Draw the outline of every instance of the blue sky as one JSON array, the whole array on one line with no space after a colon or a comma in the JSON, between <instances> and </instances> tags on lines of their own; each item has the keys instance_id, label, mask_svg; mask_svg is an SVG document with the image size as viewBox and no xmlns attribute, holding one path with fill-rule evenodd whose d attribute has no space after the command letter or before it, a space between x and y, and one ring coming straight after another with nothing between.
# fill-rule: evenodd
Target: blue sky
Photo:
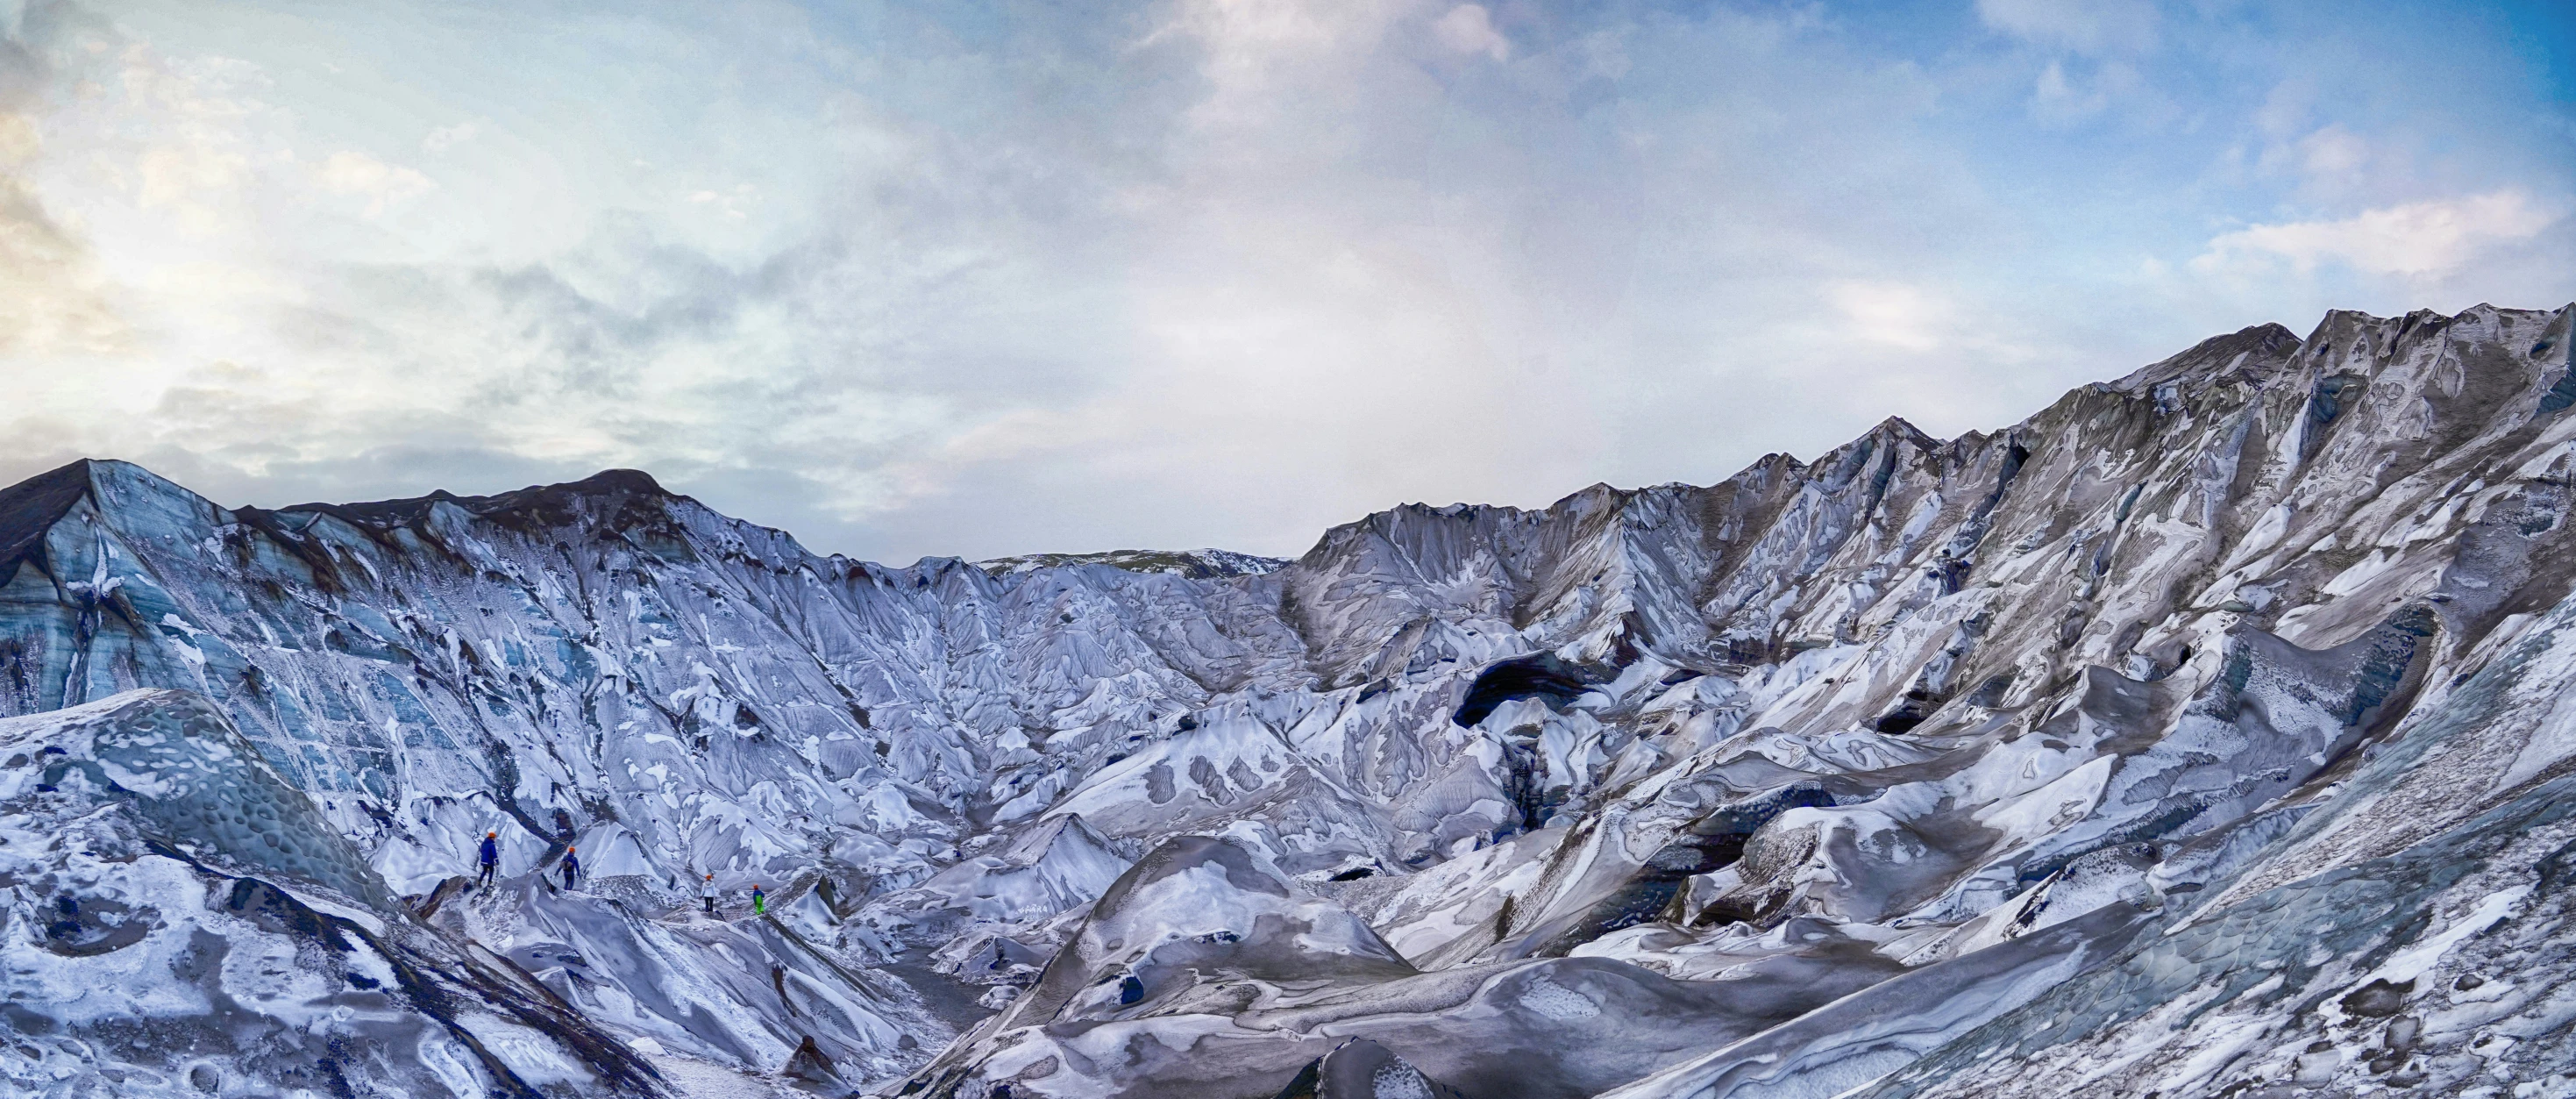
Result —
<instances>
[{"instance_id":1,"label":"blue sky","mask_svg":"<svg viewBox=\"0 0 2576 1099\"><path fill-rule=\"evenodd\" d=\"M1294 555L1326 525L1404 501L1541 504L1590 483L1713 482L1770 450L1810 457L1897 413L1940 435L2010 424L2076 384L2119 375L2212 334L2272 320L2304 332L2324 311L2566 305L2576 282L2576 84L2564 6L1996 0L1910 5L1171 0L1130 5L0 3L0 393L0 481L84 455L137 459L228 504L490 491L625 465L822 549L878 558L1207 545Z\"/></svg>"}]
</instances>

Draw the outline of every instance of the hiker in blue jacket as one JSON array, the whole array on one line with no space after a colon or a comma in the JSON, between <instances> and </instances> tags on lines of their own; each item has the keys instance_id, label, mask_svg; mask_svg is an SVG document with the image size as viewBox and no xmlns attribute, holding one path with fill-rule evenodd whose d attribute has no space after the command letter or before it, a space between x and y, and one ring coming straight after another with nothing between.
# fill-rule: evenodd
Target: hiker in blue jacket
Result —
<instances>
[{"instance_id":1,"label":"hiker in blue jacket","mask_svg":"<svg viewBox=\"0 0 2576 1099\"><path fill-rule=\"evenodd\" d=\"M573 889L579 870L579 861L576 854L577 848L569 846L561 862L561 871L564 889Z\"/></svg>"},{"instance_id":2,"label":"hiker in blue jacket","mask_svg":"<svg viewBox=\"0 0 2576 1099\"><path fill-rule=\"evenodd\" d=\"M480 868L478 886L488 886L493 883L497 864L497 831L487 833L480 843L479 854Z\"/></svg>"}]
</instances>

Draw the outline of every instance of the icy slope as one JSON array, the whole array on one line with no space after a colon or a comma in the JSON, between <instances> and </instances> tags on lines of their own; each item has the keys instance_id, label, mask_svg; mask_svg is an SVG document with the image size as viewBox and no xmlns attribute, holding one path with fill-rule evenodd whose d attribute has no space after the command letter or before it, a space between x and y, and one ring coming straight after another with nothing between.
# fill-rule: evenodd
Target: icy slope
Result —
<instances>
[{"instance_id":1,"label":"icy slope","mask_svg":"<svg viewBox=\"0 0 2576 1099\"><path fill-rule=\"evenodd\" d=\"M2091 1088L2198 1095L2263 1081L2362 1090L2375 1083L2439 1093L2576 1091L2576 939L2569 936L2576 833L2576 599L2542 617L2483 670L2425 706L2424 719L2390 742L2322 806L2275 809L2287 833L2268 858L2203 882L2214 899L2166 917L2161 939L1952 1044L1940 1057L1899 1077L1879 1094L2053 1095ZM1986 1047L2013 1051L2009 1074L1975 1061Z\"/></svg>"},{"instance_id":2,"label":"icy slope","mask_svg":"<svg viewBox=\"0 0 2576 1099\"><path fill-rule=\"evenodd\" d=\"M1025 573L1042 569L1098 564L1138 573L1164 573L1203 579L1269 573L1287 565L1288 561L1215 549L1180 551L1114 551L1090 554L1031 554L979 562L978 567L999 574Z\"/></svg>"},{"instance_id":3,"label":"icy slope","mask_svg":"<svg viewBox=\"0 0 2576 1099\"><path fill-rule=\"evenodd\" d=\"M922 1094L937 1096L1076 1093L1171 1097L1277 1093L1305 1072L1325 1073L1350 1038L1364 1038L1416 1074L1469 1094L1587 1094L1674 1059L1697 1045L1759 1030L1868 984L1873 977L1787 959L1726 983L1672 981L1633 966L1592 959L1529 960L1424 972L1410 965L1354 915L1308 894L1247 848L1223 839L1183 837L1160 845L1107 892L1033 988L916 1080Z\"/></svg>"},{"instance_id":4,"label":"icy slope","mask_svg":"<svg viewBox=\"0 0 2576 1099\"><path fill-rule=\"evenodd\" d=\"M660 1051L815 1086L969 1096L1331 1093L1364 1075L1478 1096L1829 1094L1864 1085L1978 1093L2029 1060L2033 1094L2065 1093L2131 1050L2164 1071L2163 1023L2116 1008L2037 1030L2059 999L2124 974L2185 999L2285 964L2312 994L2495 908L2540 974L2557 955L2541 861L2492 823L2560 773L2570 676L2540 650L2576 575L2566 516L2576 463L2569 315L2480 308L2452 317L2331 314L2305 338L2271 325L2216 338L2118 381L2080 388L2017 426L1939 441L1896 419L1809 463L1775 455L1712 487L1590 488L1545 509L1406 506L1337 528L1289 564L1202 551L880 566L821 556L624 472L500 495L230 511L123 463L83 462L0 492L0 713L49 711L145 685L207 696L377 879L442 940L506 956L592 1025ZM2459 1084L2469 1056L2535 1080L2561 1067L2543 979L2517 1062L2492 1049L2493 1020L2447 1029L2400 996L2418 1027L2367 1059L2344 1037L2334 1071ZM2207 1071L2164 1081L2167 1097L2307 1075L2247 1035L2295 1029L2308 1001L2266 989L2177 1031ZM2330 960L2236 931L2341 873L2431 915L2321 940ZM2402 885L2406 853L2489 866L2471 884ZM483 831L501 831L503 889L457 892ZM1206 860L1243 862L1218 891L1157 885ZM569 894L535 882L573 844L592 877ZM728 894L724 919L694 919L688 886L710 871ZM768 886L776 918L740 919L752 884ZM2510 681L2514 713L2463 706ZM1479 1066L1472 1049L1511 1049L1506 1071Z\"/></svg>"},{"instance_id":5,"label":"icy slope","mask_svg":"<svg viewBox=\"0 0 2576 1099\"><path fill-rule=\"evenodd\" d=\"M281 1087L342 1094L482 1095L663 1094L658 1074L613 1038L511 969L384 911L383 888L302 795L286 787L204 699L169 691L137 691L62 712L0 722L0 874L10 887L0 938L10 1039L0 1064L13 1094L195 1095Z\"/></svg>"}]
</instances>

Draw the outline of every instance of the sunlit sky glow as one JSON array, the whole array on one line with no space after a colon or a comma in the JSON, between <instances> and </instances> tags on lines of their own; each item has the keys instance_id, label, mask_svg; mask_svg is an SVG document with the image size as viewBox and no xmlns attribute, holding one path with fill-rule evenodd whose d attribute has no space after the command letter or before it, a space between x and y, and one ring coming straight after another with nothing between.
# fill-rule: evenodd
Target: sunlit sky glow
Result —
<instances>
[{"instance_id":1,"label":"sunlit sky glow","mask_svg":"<svg viewBox=\"0 0 2576 1099\"><path fill-rule=\"evenodd\" d=\"M2275 320L2304 333L2327 308L2559 307L2576 295L2576 27L2565 6L1986 0L1901 6L1241 0L1061 5L20 2L0 0L0 484L82 456L130 458L230 505L492 492L624 465L821 549L880 559L1202 545L1293 556L1328 525L1404 501L1542 504L1590 483L1714 482L1770 450L1810 457L1897 413L1940 436L2011 423L2081 382L2114 377L2215 333Z\"/></svg>"}]
</instances>

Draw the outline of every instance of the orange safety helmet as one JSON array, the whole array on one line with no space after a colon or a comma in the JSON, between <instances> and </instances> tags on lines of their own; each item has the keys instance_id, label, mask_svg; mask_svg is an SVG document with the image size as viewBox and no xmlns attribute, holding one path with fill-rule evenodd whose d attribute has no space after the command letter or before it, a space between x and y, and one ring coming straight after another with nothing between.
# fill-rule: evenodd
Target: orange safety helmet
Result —
<instances>
[{"instance_id":1,"label":"orange safety helmet","mask_svg":"<svg viewBox=\"0 0 2576 1099\"><path fill-rule=\"evenodd\" d=\"M487 838L497 838L497 831L487 831Z\"/></svg>"},{"instance_id":2,"label":"orange safety helmet","mask_svg":"<svg viewBox=\"0 0 2576 1099\"><path fill-rule=\"evenodd\" d=\"M568 845L567 850L567 854L576 853L577 851L577 847Z\"/></svg>"}]
</instances>

